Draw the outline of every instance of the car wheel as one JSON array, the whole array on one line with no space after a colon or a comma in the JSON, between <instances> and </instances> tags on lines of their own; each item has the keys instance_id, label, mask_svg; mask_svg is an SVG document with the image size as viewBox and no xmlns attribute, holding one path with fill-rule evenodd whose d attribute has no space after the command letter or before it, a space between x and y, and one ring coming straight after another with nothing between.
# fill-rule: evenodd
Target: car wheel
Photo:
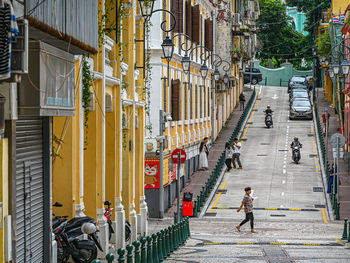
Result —
<instances>
[{"instance_id":1,"label":"car wheel","mask_svg":"<svg viewBox=\"0 0 350 263\"><path fill-rule=\"evenodd\" d=\"M253 78L255 79L252 79L252 84L255 85L258 83L257 79Z\"/></svg>"}]
</instances>

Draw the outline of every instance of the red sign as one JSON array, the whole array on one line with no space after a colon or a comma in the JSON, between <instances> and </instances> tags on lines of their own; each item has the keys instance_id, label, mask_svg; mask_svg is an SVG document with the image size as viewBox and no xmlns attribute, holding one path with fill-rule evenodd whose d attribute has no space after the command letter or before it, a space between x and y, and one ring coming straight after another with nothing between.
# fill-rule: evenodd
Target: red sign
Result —
<instances>
[{"instance_id":1,"label":"red sign","mask_svg":"<svg viewBox=\"0 0 350 263\"><path fill-rule=\"evenodd\" d=\"M171 155L172 161L177 164L178 154L179 152L180 154L180 162L181 164L185 162L187 157L186 152L182 149L181 149L178 148L174 150Z\"/></svg>"},{"instance_id":2,"label":"red sign","mask_svg":"<svg viewBox=\"0 0 350 263\"><path fill-rule=\"evenodd\" d=\"M160 176L159 169L159 161L153 161L147 160L145 161L144 176L145 176L144 179L145 189L159 189L160 184L159 183Z\"/></svg>"}]
</instances>

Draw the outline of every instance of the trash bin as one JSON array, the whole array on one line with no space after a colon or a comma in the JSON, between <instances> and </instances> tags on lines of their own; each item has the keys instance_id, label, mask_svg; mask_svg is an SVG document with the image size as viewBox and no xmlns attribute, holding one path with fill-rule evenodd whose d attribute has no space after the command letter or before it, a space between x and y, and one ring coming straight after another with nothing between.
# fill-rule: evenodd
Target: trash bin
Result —
<instances>
[{"instance_id":1,"label":"trash bin","mask_svg":"<svg viewBox=\"0 0 350 263\"><path fill-rule=\"evenodd\" d=\"M183 206L182 212L183 210L183 216L193 216L193 200L192 202L193 197L193 193L189 192L184 192L183 199L182 208Z\"/></svg>"}]
</instances>

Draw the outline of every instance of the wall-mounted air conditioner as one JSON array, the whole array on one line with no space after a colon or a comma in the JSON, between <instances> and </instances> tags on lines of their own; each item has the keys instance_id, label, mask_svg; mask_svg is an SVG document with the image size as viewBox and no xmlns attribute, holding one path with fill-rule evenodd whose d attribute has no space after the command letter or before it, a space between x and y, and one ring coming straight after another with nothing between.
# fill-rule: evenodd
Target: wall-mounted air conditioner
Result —
<instances>
[{"instance_id":1,"label":"wall-mounted air conditioner","mask_svg":"<svg viewBox=\"0 0 350 263\"><path fill-rule=\"evenodd\" d=\"M106 94L105 97L105 111L108 112L113 112L113 99L112 95L108 94Z\"/></svg>"},{"instance_id":2,"label":"wall-mounted air conditioner","mask_svg":"<svg viewBox=\"0 0 350 263\"><path fill-rule=\"evenodd\" d=\"M28 20L24 19L17 21L19 32L18 36L12 41L11 60L11 72L14 73L20 74L24 74L28 73Z\"/></svg>"}]
</instances>

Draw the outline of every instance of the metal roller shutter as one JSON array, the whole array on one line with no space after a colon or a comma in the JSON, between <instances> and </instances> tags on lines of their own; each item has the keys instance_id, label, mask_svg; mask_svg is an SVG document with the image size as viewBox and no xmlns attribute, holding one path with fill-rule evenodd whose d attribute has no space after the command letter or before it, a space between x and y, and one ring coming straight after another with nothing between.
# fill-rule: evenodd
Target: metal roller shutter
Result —
<instances>
[{"instance_id":1,"label":"metal roller shutter","mask_svg":"<svg viewBox=\"0 0 350 263\"><path fill-rule=\"evenodd\" d=\"M16 123L16 242L16 262L44 262L44 192L43 131L43 119L38 117L19 119Z\"/></svg>"}]
</instances>

